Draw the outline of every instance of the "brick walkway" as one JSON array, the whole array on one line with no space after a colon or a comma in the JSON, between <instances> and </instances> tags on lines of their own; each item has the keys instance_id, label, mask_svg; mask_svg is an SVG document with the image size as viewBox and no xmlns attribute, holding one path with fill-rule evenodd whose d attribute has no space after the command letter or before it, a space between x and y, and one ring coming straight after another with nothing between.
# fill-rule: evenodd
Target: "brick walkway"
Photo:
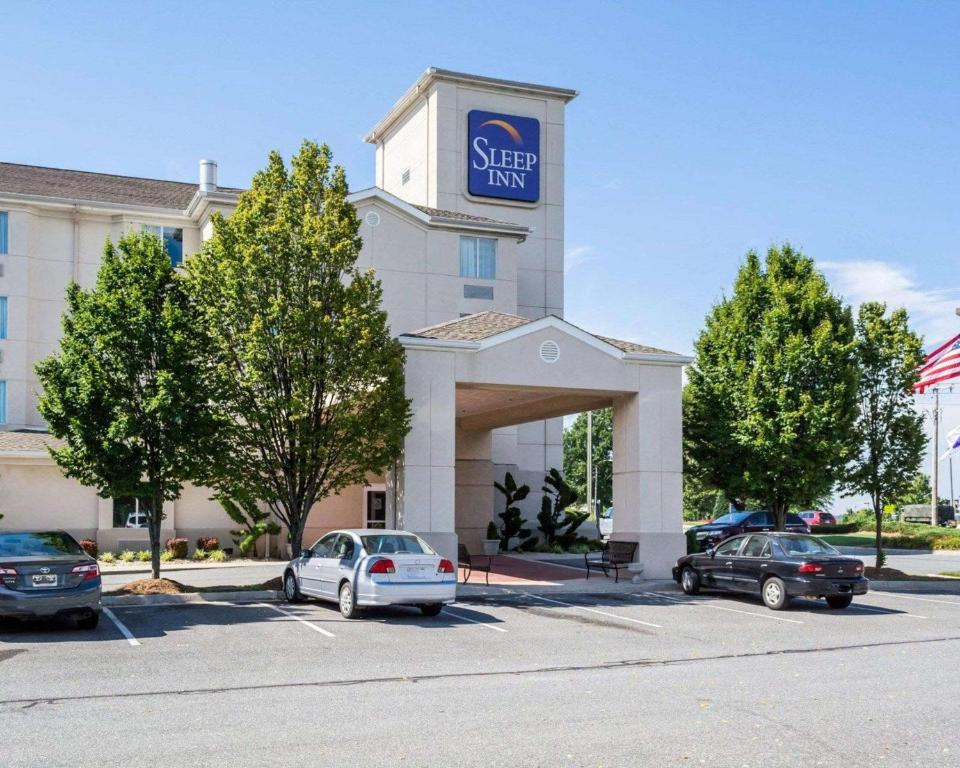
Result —
<instances>
[{"instance_id":1,"label":"brick walkway","mask_svg":"<svg viewBox=\"0 0 960 768\"><path fill-rule=\"evenodd\" d=\"M493 558L489 579L490 585L548 585L583 580L586 571L572 567L568 567L505 555L500 555ZM485 585L485 573L476 570L471 574L469 584ZM486 559L482 556L474 556L478 563L485 563ZM458 580L463 583L464 571L461 567Z\"/></svg>"}]
</instances>

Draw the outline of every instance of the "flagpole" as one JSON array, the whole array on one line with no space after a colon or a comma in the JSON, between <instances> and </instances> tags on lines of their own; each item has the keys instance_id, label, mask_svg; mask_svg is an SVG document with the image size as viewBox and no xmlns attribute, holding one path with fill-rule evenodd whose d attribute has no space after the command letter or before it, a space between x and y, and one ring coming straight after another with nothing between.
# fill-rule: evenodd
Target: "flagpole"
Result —
<instances>
[{"instance_id":1,"label":"flagpole","mask_svg":"<svg viewBox=\"0 0 960 768\"><path fill-rule=\"evenodd\" d=\"M938 473L939 459L938 455L939 445L939 387L934 387L933 391L935 397L933 413L932 465L931 480L931 525L936 526L938 523Z\"/></svg>"}]
</instances>

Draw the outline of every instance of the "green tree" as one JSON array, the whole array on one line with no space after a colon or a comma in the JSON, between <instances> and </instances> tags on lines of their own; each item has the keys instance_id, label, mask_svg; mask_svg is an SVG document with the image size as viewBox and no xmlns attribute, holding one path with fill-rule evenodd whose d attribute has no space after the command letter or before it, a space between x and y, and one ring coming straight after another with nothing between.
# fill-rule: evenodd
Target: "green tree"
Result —
<instances>
[{"instance_id":1,"label":"green tree","mask_svg":"<svg viewBox=\"0 0 960 768\"><path fill-rule=\"evenodd\" d=\"M199 333L186 294L160 239L150 234L128 234L115 246L107 241L94 289L86 291L73 282L67 289L67 305L59 351L38 364L36 370L43 389L38 408L53 434L66 441L64 446L50 453L66 475L96 489L102 497L135 497L141 499L149 531L153 577L159 578L162 502L177 499L185 482L200 478L218 425L209 403L203 334Z\"/></svg>"},{"instance_id":2,"label":"green tree","mask_svg":"<svg viewBox=\"0 0 960 768\"><path fill-rule=\"evenodd\" d=\"M512 473L506 471L503 483L494 482L495 489L503 495L505 504L504 511L498 514L502 522L500 531L501 541L501 551L509 551L509 542L511 538L519 538L524 539L521 546L527 543L527 537L530 537L531 530L524 527L524 521L522 511L518 505L529 495L530 489L528 485L517 485Z\"/></svg>"},{"instance_id":3,"label":"green tree","mask_svg":"<svg viewBox=\"0 0 960 768\"><path fill-rule=\"evenodd\" d=\"M905 489L894 497L891 502L898 511L909 505L917 505L924 504L929 506L931 500L932 490L929 477L922 471L917 471L910 479ZM950 500L944 497L938 497L938 503L942 506L949 506Z\"/></svg>"},{"instance_id":4,"label":"green tree","mask_svg":"<svg viewBox=\"0 0 960 768\"><path fill-rule=\"evenodd\" d=\"M605 408L594 411L592 419L593 425L592 457L595 480L595 502L602 511L613 504L612 491L612 408ZM563 434L563 476L576 491L580 499L586 499L587 414L582 413L577 415L573 423Z\"/></svg>"},{"instance_id":5,"label":"green tree","mask_svg":"<svg viewBox=\"0 0 960 768\"><path fill-rule=\"evenodd\" d=\"M381 474L397 460L410 420L409 402L404 396L402 347L391 336L381 303L382 289L372 270L362 271L356 265L361 246L356 210L347 200L348 188L343 167L333 166L330 148L305 141L288 170L278 152L271 153L266 168L256 174L249 190L241 194L231 218L213 216L213 235L187 264L188 286L210 342L218 406L229 426L223 433L224 450L208 481L221 497L261 501L287 529L293 550L299 550L308 514L315 503L349 485L363 484L369 474Z\"/></svg>"},{"instance_id":6,"label":"green tree","mask_svg":"<svg viewBox=\"0 0 960 768\"><path fill-rule=\"evenodd\" d=\"M543 494L541 502L541 510L538 514L539 529L543 534L547 544L558 544L565 549L577 541L576 531L589 516L589 512L569 511L569 507L577 502L578 494L556 468L551 468L544 479Z\"/></svg>"},{"instance_id":7,"label":"green tree","mask_svg":"<svg viewBox=\"0 0 960 768\"><path fill-rule=\"evenodd\" d=\"M685 467L702 485L721 489L731 501L759 498L773 512L778 530L784 528L786 513L791 506L804 506L828 493L842 476L850 453L851 433L856 415L858 373L856 368L853 324L849 308L830 292L826 280L815 268L812 260L788 245L770 248L763 263L755 252L749 252L736 278L733 295L714 306L696 343L696 361L688 371L688 384L683 394Z\"/></svg>"},{"instance_id":8,"label":"green tree","mask_svg":"<svg viewBox=\"0 0 960 768\"><path fill-rule=\"evenodd\" d=\"M856 449L843 485L849 492L869 494L875 518L877 567L881 567L885 559L882 549L882 521L884 504L909 490L922 461L925 439L921 415L913 409L912 389L918 378L918 369L923 360L922 339L909 329L907 312L900 308L887 316L885 303L869 302L860 306L856 326L856 359L860 370L859 391L859 411L853 434Z\"/></svg>"},{"instance_id":9,"label":"green tree","mask_svg":"<svg viewBox=\"0 0 960 768\"><path fill-rule=\"evenodd\" d=\"M715 518L726 513L728 505L727 499L722 491L701 485L695 477L687 474L684 478L683 495L683 519L689 521L696 521Z\"/></svg>"}]
</instances>

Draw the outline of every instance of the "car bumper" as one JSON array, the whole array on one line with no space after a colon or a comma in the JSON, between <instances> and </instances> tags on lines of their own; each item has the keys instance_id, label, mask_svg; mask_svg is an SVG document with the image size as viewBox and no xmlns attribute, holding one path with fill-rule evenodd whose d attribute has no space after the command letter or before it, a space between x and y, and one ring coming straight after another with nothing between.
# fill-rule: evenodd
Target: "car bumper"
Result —
<instances>
[{"instance_id":1,"label":"car bumper","mask_svg":"<svg viewBox=\"0 0 960 768\"><path fill-rule=\"evenodd\" d=\"M98 579L85 582L72 589L45 592L41 591L30 592L13 590L0 586L0 617L27 618L46 618L64 614L79 613L87 614L101 611L101 583Z\"/></svg>"},{"instance_id":2,"label":"car bumper","mask_svg":"<svg viewBox=\"0 0 960 768\"><path fill-rule=\"evenodd\" d=\"M357 605L364 606L411 605L440 603L445 604L454 602L456 597L456 581L431 583L405 582L382 582L361 584L357 591Z\"/></svg>"},{"instance_id":3,"label":"car bumper","mask_svg":"<svg viewBox=\"0 0 960 768\"><path fill-rule=\"evenodd\" d=\"M788 594L792 597L816 597L840 595L862 595L867 593L869 588L869 580L863 577L855 579L805 578L797 577L790 579L784 579Z\"/></svg>"}]
</instances>

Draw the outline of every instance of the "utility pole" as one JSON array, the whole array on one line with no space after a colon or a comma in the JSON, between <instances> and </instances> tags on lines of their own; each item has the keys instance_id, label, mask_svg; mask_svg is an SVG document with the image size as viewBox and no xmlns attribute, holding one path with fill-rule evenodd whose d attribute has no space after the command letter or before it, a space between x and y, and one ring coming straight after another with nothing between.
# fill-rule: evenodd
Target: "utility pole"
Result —
<instances>
[{"instance_id":1,"label":"utility pole","mask_svg":"<svg viewBox=\"0 0 960 768\"><path fill-rule=\"evenodd\" d=\"M592 465L592 411L587 411L587 417L586 470L586 501L588 513L594 513L592 487L593 482ZM599 533L599 516L596 520L597 529Z\"/></svg>"},{"instance_id":2,"label":"utility pole","mask_svg":"<svg viewBox=\"0 0 960 768\"><path fill-rule=\"evenodd\" d=\"M938 475L939 459L938 455L939 447L939 420L940 416L939 399L939 387L934 387L933 431L932 450L931 495L931 525L935 526L938 525Z\"/></svg>"}]
</instances>

